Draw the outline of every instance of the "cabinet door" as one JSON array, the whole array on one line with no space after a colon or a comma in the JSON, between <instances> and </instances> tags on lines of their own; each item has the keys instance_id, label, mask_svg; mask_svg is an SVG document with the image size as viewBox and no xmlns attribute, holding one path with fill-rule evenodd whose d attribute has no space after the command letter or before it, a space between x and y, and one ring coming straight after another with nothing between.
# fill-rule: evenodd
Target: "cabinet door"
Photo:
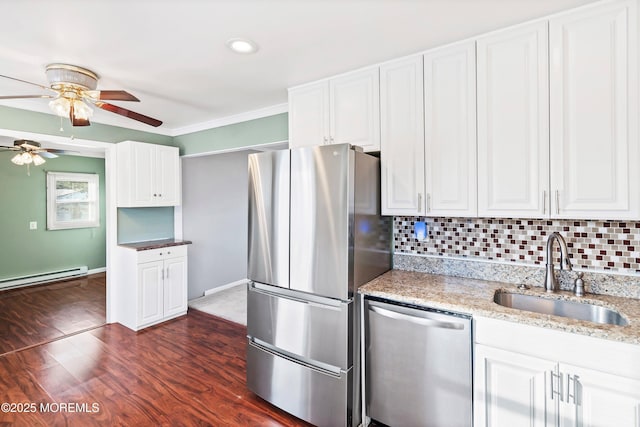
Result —
<instances>
[{"instance_id":1,"label":"cabinet door","mask_svg":"<svg viewBox=\"0 0 640 427\"><path fill-rule=\"evenodd\" d=\"M636 427L640 426L640 380L627 378L564 364L560 364L560 372L564 374L566 391L565 400L561 405L560 420L560 427Z\"/></svg>"},{"instance_id":2,"label":"cabinet door","mask_svg":"<svg viewBox=\"0 0 640 427\"><path fill-rule=\"evenodd\" d=\"M423 64L421 55L382 65L380 69L381 127L381 205L382 215L422 215L425 210L425 180L423 98Z\"/></svg>"},{"instance_id":3,"label":"cabinet door","mask_svg":"<svg viewBox=\"0 0 640 427\"><path fill-rule=\"evenodd\" d=\"M172 258L165 260L164 265L165 270L164 283L164 317L167 318L186 312L187 308L187 257L180 257L178 258Z\"/></svg>"},{"instance_id":4,"label":"cabinet door","mask_svg":"<svg viewBox=\"0 0 640 427\"><path fill-rule=\"evenodd\" d=\"M132 170L130 172L133 181L128 186L131 195L130 200L132 206L151 206L155 204L158 196L154 196L155 192L155 146L151 144L138 143L134 143L127 146L130 151L131 162L130 166Z\"/></svg>"},{"instance_id":5,"label":"cabinet door","mask_svg":"<svg viewBox=\"0 0 640 427\"><path fill-rule=\"evenodd\" d=\"M163 261L155 261L146 263L138 264L138 309L137 324L140 326L156 322L163 318Z\"/></svg>"},{"instance_id":6,"label":"cabinet door","mask_svg":"<svg viewBox=\"0 0 640 427\"><path fill-rule=\"evenodd\" d=\"M476 151L476 97L475 42L471 41L430 52L424 56L425 101L425 163L426 185L426 214L436 216L477 216Z\"/></svg>"},{"instance_id":7,"label":"cabinet door","mask_svg":"<svg viewBox=\"0 0 640 427\"><path fill-rule=\"evenodd\" d=\"M558 373L558 368L555 362L550 361L481 345L475 345L474 386L474 426L479 427L509 427L516 426L549 427L556 425L557 408L559 400L557 392L552 400L547 398L551 393L551 373ZM558 376L554 384L558 388Z\"/></svg>"},{"instance_id":8,"label":"cabinet door","mask_svg":"<svg viewBox=\"0 0 640 427\"><path fill-rule=\"evenodd\" d=\"M478 190L478 215L486 217L543 217L547 215L546 202L549 166L548 149L549 145L548 128L548 64L547 25L545 21L493 33L477 40Z\"/></svg>"},{"instance_id":9,"label":"cabinet door","mask_svg":"<svg viewBox=\"0 0 640 427\"><path fill-rule=\"evenodd\" d=\"M346 143L362 147L367 151L380 151L380 112L379 81L379 70L376 68L331 79L329 84L330 92L330 143L335 144Z\"/></svg>"},{"instance_id":10,"label":"cabinet door","mask_svg":"<svg viewBox=\"0 0 640 427\"><path fill-rule=\"evenodd\" d=\"M329 143L329 83L325 81L319 83L292 89L289 90L289 148L321 145Z\"/></svg>"},{"instance_id":11,"label":"cabinet door","mask_svg":"<svg viewBox=\"0 0 640 427\"><path fill-rule=\"evenodd\" d=\"M638 176L638 125L637 6L636 1L622 1L586 8L550 20L551 76L551 181L553 216L567 218L593 218L616 219L640 217L639 201L640 191Z\"/></svg>"},{"instance_id":12,"label":"cabinet door","mask_svg":"<svg viewBox=\"0 0 640 427\"><path fill-rule=\"evenodd\" d=\"M177 147L156 146L155 169L154 173L156 185L153 193L156 194L156 204L163 206L175 206L180 204L181 188L180 161Z\"/></svg>"}]
</instances>

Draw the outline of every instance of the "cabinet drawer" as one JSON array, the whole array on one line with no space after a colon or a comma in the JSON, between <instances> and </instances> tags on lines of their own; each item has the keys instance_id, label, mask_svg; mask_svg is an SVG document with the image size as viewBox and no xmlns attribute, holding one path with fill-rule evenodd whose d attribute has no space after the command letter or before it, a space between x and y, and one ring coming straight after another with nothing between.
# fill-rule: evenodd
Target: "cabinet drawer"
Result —
<instances>
[{"instance_id":1,"label":"cabinet drawer","mask_svg":"<svg viewBox=\"0 0 640 427\"><path fill-rule=\"evenodd\" d=\"M351 351L348 338L351 331L349 327L353 303L342 303L338 306L320 304L315 302L274 293L252 287L248 289L247 333L251 337L303 358L316 361L343 369L348 369L352 363Z\"/></svg>"},{"instance_id":2,"label":"cabinet drawer","mask_svg":"<svg viewBox=\"0 0 640 427\"><path fill-rule=\"evenodd\" d=\"M317 426L344 426L351 425L352 408L347 408L351 400L349 396L352 385L352 368L347 372L342 371L338 374L329 373L281 356L261 346L249 342L247 349L247 387L259 396L290 413Z\"/></svg>"},{"instance_id":3,"label":"cabinet drawer","mask_svg":"<svg viewBox=\"0 0 640 427\"><path fill-rule=\"evenodd\" d=\"M142 263L155 261L162 260L170 258L186 256L187 254L187 245L179 245L177 246L172 246L163 248L155 249L144 250L138 252L138 263Z\"/></svg>"}]
</instances>

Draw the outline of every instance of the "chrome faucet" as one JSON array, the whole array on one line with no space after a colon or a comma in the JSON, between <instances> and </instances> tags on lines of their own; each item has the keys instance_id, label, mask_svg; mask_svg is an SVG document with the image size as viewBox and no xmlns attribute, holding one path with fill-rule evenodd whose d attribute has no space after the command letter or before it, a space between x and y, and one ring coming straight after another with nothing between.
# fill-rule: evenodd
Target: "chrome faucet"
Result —
<instances>
[{"instance_id":1,"label":"chrome faucet","mask_svg":"<svg viewBox=\"0 0 640 427\"><path fill-rule=\"evenodd\" d=\"M565 266L567 271L572 271L572 266L568 254L566 242L562 235L557 232L553 232L548 236L546 248L546 257L547 261L546 266L545 287L547 292L555 292L558 288L558 280L554 273L553 254L553 241L558 241L561 253L560 267L561 271Z\"/></svg>"}]
</instances>

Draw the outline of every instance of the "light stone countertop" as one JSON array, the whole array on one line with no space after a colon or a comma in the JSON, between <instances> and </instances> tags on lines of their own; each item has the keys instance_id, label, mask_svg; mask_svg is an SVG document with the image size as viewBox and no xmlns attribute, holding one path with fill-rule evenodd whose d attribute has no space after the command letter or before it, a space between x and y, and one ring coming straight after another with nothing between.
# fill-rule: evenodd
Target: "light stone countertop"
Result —
<instances>
[{"instance_id":1,"label":"light stone countertop","mask_svg":"<svg viewBox=\"0 0 640 427\"><path fill-rule=\"evenodd\" d=\"M554 293L546 293L543 287L533 287L528 290L519 290L515 285L499 282L399 270L391 270L359 288L359 293L401 302L455 312L504 320L627 343L640 345L640 299L588 294L582 297L575 297L571 292L561 291ZM547 315L504 307L493 302L494 295L497 290L503 290L508 292L585 302L614 309L622 314L629 323L624 326L606 325L556 316Z\"/></svg>"}]
</instances>

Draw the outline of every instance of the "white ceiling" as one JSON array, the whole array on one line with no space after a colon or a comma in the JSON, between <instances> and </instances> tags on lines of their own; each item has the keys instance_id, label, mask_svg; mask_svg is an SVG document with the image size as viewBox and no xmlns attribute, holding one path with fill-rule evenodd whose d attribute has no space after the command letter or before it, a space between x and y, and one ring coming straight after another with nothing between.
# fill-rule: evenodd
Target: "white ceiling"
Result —
<instances>
[{"instance_id":1,"label":"white ceiling","mask_svg":"<svg viewBox=\"0 0 640 427\"><path fill-rule=\"evenodd\" d=\"M395 58L587 3L593 0L179 0L7 0L2 2L2 24L0 28L0 73L46 85L44 66L55 61L90 68L101 76L97 89L124 89L138 97L141 103L113 102L118 105L165 121L158 129L103 111L97 110L92 121L171 135L214 125L216 120L246 112L287 103L286 88L371 64ZM240 55L227 50L225 41L234 37L248 37L261 47L256 55ZM39 94L41 89L0 78L0 95ZM50 113L45 99L2 101L2 105Z\"/></svg>"}]
</instances>

